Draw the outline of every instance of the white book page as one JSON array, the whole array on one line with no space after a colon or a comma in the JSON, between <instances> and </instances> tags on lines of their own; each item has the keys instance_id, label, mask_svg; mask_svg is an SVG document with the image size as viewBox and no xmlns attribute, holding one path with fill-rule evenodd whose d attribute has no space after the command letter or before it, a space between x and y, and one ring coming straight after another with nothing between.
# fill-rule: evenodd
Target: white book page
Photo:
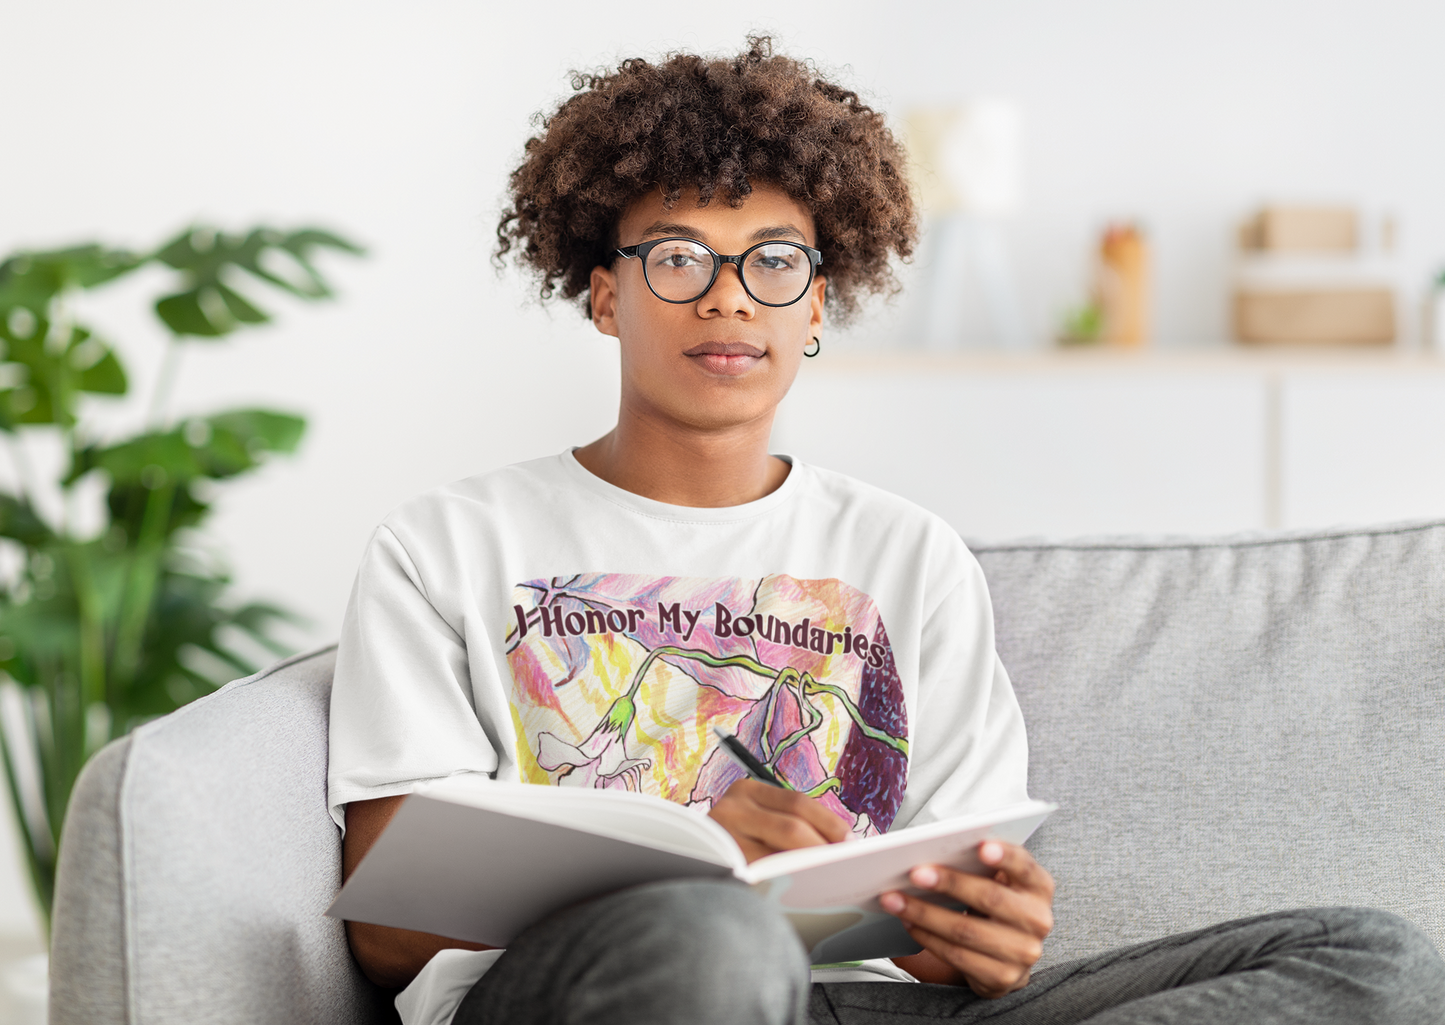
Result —
<instances>
[{"instance_id":1,"label":"white book page","mask_svg":"<svg viewBox=\"0 0 1445 1025\"><path fill-rule=\"evenodd\" d=\"M448 800L428 791L409 796L343 887L327 913L333 917L421 931L493 946L505 946L524 928L548 915L578 902L638 884L680 878L732 878L736 871L729 859L701 842L710 833L707 820L700 830L690 830L676 822L632 807L628 825L658 831L679 842L652 841L621 833L609 819L605 830L579 827L564 812L577 812L596 819L589 807L637 805L599 791L564 796L563 800L520 800L515 793L470 794L464 802L450 787ZM545 803L553 816L537 816L536 809ZM536 795L555 794L552 788L536 786Z\"/></svg>"},{"instance_id":2,"label":"white book page","mask_svg":"<svg viewBox=\"0 0 1445 1025\"><path fill-rule=\"evenodd\" d=\"M705 814L657 797L625 791L494 782L463 775L423 785L416 792L440 800L499 811L542 822L551 822L609 837L640 842L652 847L702 857L716 864L741 869L747 862L728 832Z\"/></svg>"},{"instance_id":3,"label":"white book page","mask_svg":"<svg viewBox=\"0 0 1445 1025\"><path fill-rule=\"evenodd\" d=\"M905 873L920 864L931 863L949 864L975 872L983 871L972 850L983 840L991 838L1021 844L1057 806L1045 802L1029 801L979 814L958 817L861 840L782 852L757 860L738 875L746 882L758 882L792 876L795 888L802 878L825 866L847 864L847 874L857 876L859 892L874 884L863 879L876 873L872 866L906 866L898 880L882 885L873 895L886 889L908 889ZM839 893L839 900L858 899Z\"/></svg>"},{"instance_id":4,"label":"white book page","mask_svg":"<svg viewBox=\"0 0 1445 1025\"><path fill-rule=\"evenodd\" d=\"M1027 802L980 815L961 817L862 840L784 852L758 860L740 874L762 896L778 905L801 937L814 964L913 954L920 949L895 917L883 911L876 897L890 889L919 893L908 881L908 873L919 864L940 864L983 875L988 871L977 859L976 846L987 838L1021 844L1056 806L1040 802Z\"/></svg>"}]
</instances>

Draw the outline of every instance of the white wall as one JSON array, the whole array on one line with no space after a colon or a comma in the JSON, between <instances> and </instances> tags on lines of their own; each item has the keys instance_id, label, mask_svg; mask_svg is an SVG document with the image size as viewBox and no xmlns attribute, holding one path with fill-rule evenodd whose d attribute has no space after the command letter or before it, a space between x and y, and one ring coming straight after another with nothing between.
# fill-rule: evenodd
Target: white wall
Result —
<instances>
[{"instance_id":1,"label":"white wall","mask_svg":"<svg viewBox=\"0 0 1445 1025\"><path fill-rule=\"evenodd\" d=\"M184 409L263 400L308 412L314 424L303 455L226 494L216 533L248 589L283 597L315 618L314 638L334 635L357 554L375 520L405 496L452 478L589 439L607 427L616 388L610 346L568 308L539 311L516 276L499 279L486 261L504 178L529 130L529 116L564 94L566 71L637 51L736 47L749 27L773 30L792 52L817 58L891 110L931 99L987 94L1017 97L1026 118L1026 206L1009 233L1032 321L1040 335L1081 286L1086 242L1103 217L1137 214L1151 227L1158 254L1160 344L1209 343L1225 336L1225 271L1232 220L1265 196L1339 198L1397 211L1412 281L1445 262L1445 143L1431 99L1445 93L1437 41L1445 37L1445 6L1423 2L1078 2L1074 0L891 5L845 1L780 18L776 5L678 6L551 4L541 26L531 5L252 2L244 7L144 1L120 6L96 3L10 4L5 13L8 154L0 164L0 250L96 236L141 246L197 216L237 227L257 219L328 222L368 243L369 260L328 260L344 291L336 306L282 309L281 326L223 347L194 346L179 384ZM154 278L102 298L99 314L142 366L154 360L156 337L135 310ZM885 340L903 317L897 307L875 314L853 336Z\"/></svg>"},{"instance_id":2,"label":"white wall","mask_svg":"<svg viewBox=\"0 0 1445 1025\"><path fill-rule=\"evenodd\" d=\"M1008 229L1032 329L1040 336L1081 289L1087 240L1107 217L1141 217L1156 244L1161 345L1210 344L1225 335L1225 275L1233 220L1266 197L1338 199L1396 212L1402 224L1403 268L1413 284L1445 262L1445 139L1435 107L1445 91L1445 6L1422 0L1192 0L1015 0L995 2L662 5L623 0L600 4L381 3L255 0L243 5L135 0L125 4L53 2L0 7L5 146L0 151L0 251L94 237L143 247L196 217L239 228L255 220L329 223L371 246L367 261L328 260L344 296L330 308L283 307L280 327L222 347L196 346L180 378L181 409L208 410L223 402L268 402L306 412L314 424L302 455L226 492L214 532L247 593L277 597L313 617L306 640L335 636L356 558L374 522L404 497L447 480L584 441L607 429L617 386L610 347L568 308L545 313L522 301L524 286L496 276L487 263L499 195L535 112L564 94L566 70L673 47L735 50L748 28L771 29L792 53L816 58L889 109L980 94L1016 98L1025 116L1025 210ZM101 298L94 314L123 343L144 381L158 338L134 309L153 277ZM878 313L852 337L898 343L899 310ZM0 931L28 918L22 902L0 887ZM1084 505L1095 519L1109 492L1097 486Z\"/></svg>"}]
</instances>

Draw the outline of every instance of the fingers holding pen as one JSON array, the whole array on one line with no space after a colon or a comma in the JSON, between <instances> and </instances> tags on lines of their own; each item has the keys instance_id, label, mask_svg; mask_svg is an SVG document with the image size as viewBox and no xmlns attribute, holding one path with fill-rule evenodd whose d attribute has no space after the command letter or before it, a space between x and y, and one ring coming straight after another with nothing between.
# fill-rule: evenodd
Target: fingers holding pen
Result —
<instances>
[{"instance_id":1,"label":"fingers holding pen","mask_svg":"<svg viewBox=\"0 0 1445 1025\"><path fill-rule=\"evenodd\" d=\"M850 829L843 819L820 801L797 791L768 785L751 780L741 780L733 788L744 787L752 799L762 807L781 814L802 819L829 843L841 842L850 835Z\"/></svg>"},{"instance_id":2,"label":"fingers holding pen","mask_svg":"<svg viewBox=\"0 0 1445 1025\"><path fill-rule=\"evenodd\" d=\"M839 842L849 835L847 824L820 802L803 794L750 779L736 781L708 813L733 836L749 862L779 851Z\"/></svg>"}]
</instances>

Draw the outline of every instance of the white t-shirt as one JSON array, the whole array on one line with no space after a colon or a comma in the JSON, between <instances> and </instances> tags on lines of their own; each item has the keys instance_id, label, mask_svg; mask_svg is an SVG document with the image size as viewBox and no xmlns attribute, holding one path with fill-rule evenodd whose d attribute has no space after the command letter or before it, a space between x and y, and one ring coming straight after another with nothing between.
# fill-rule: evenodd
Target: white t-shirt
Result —
<instances>
[{"instance_id":1,"label":"white t-shirt","mask_svg":"<svg viewBox=\"0 0 1445 1025\"><path fill-rule=\"evenodd\" d=\"M408 793L420 782L464 773L538 784L630 788L705 810L743 773L715 747L714 725L734 733L795 788L815 793L863 835L1025 800L1027 751L1022 716L994 647L992 610L981 570L956 533L933 514L856 480L795 462L782 487L758 501L729 508L683 508L646 499L597 479L568 452L477 476L423 495L392 512L375 532L363 558L343 625L331 703L328 805L339 826L348 802ZM461 997L497 956L456 952L436 958L397 1000L407 1025L447 1023Z\"/></svg>"}]
</instances>

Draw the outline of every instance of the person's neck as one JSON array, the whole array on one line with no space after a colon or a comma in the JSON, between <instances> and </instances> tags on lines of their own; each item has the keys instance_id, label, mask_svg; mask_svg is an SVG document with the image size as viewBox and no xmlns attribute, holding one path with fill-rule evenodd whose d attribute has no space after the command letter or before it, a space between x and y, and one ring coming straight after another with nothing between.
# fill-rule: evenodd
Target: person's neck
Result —
<instances>
[{"instance_id":1,"label":"person's neck","mask_svg":"<svg viewBox=\"0 0 1445 1025\"><path fill-rule=\"evenodd\" d=\"M579 463L594 475L619 488L656 501L679 506L713 508L734 506L756 501L779 488L790 472L790 464L767 454L773 415L757 421L716 430L656 422L653 418L631 414L624 408L614 429L596 441L573 452Z\"/></svg>"}]
</instances>

